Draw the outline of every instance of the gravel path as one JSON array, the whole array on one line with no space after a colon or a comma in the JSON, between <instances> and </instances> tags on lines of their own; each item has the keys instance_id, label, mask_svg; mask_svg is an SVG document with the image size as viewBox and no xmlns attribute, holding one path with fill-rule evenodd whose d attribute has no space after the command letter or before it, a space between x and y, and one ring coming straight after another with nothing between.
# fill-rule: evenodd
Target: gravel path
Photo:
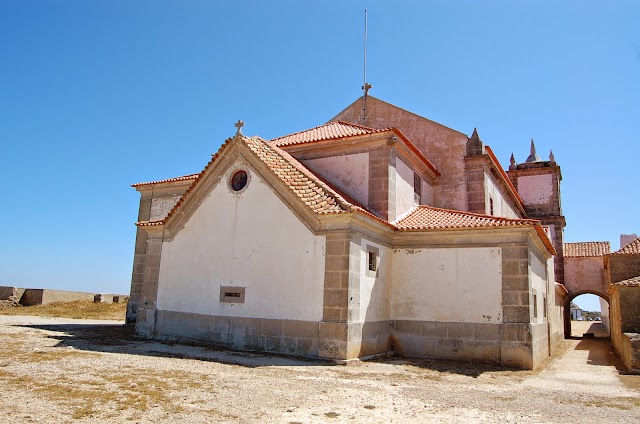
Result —
<instances>
[{"instance_id":1,"label":"gravel path","mask_svg":"<svg viewBox=\"0 0 640 424\"><path fill-rule=\"evenodd\" d=\"M640 422L640 376L622 375L606 339L566 340L563 345L563 352L537 371L520 371L445 361L395 360L365 362L354 366L335 366L320 362L140 340L118 322L93 321L11 316L0 316L0 423L40 422L45 423L90 422L137 423L166 422L202 423L215 422L244 423L272 422L287 423L349 422L388 423L500 422L515 423L578 422Z\"/></svg>"}]
</instances>

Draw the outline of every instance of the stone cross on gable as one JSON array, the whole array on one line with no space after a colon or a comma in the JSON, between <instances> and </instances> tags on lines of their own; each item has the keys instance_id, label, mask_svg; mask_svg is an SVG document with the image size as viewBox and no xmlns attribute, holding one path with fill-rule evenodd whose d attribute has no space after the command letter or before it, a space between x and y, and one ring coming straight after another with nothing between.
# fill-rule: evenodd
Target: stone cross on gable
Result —
<instances>
[{"instance_id":1,"label":"stone cross on gable","mask_svg":"<svg viewBox=\"0 0 640 424\"><path fill-rule=\"evenodd\" d=\"M369 89L373 88L372 87L372 85L368 83L365 83L364 86L360 87L364 90L364 95L367 96L368 94Z\"/></svg>"},{"instance_id":2,"label":"stone cross on gable","mask_svg":"<svg viewBox=\"0 0 640 424\"><path fill-rule=\"evenodd\" d=\"M237 120L239 121L235 124L234 125L237 129L237 133L235 134L242 134L241 129L245 124L242 120Z\"/></svg>"}]
</instances>

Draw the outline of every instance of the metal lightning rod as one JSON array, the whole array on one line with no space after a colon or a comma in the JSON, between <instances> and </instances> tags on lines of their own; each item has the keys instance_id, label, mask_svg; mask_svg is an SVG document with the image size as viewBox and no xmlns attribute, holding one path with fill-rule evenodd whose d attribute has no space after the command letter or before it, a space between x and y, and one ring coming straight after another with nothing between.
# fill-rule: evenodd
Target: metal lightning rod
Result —
<instances>
[{"instance_id":1,"label":"metal lightning rod","mask_svg":"<svg viewBox=\"0 0 640 424\"><path fill-rule=\"evenodd\" d=\"M368 12L365 7L364 14L364 57L363 84L362 88L364 91L362 109L362 121L366 121L366 102L368 91L372 86L367 83L366 70L366 66L367 56L366 52L367 44L367 18Z\"/></svg>"}]
</instances>

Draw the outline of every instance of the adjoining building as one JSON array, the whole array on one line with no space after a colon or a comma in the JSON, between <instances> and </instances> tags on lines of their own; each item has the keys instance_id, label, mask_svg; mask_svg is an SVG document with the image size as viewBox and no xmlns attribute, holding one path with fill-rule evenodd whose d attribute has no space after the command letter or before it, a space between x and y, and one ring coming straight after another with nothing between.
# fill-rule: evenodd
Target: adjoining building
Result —
<instances>
[{"instance_id":1,"label":"adjoining building","mask_svg":"<svg viewBox=\"0 0 640 424\"><path fill-rule=\"evenodd\" d=\"M192 340L214 343L237 348L345 361L393 352L405 356L472 360L532 369L552 354L562 338L565 300L563 257L563 219L560 197L561 171L553 156L541 161L532 140L530 154L524 163L517 164L513 156L506 172L476 130L469 136L370 96L360 98L324 125L271 140L244 136L239 121L236 136L227 140L199 174L134 185L141 196L128 322L135 322L138 334L159 339Z\"/></svg>"}]
</instances>

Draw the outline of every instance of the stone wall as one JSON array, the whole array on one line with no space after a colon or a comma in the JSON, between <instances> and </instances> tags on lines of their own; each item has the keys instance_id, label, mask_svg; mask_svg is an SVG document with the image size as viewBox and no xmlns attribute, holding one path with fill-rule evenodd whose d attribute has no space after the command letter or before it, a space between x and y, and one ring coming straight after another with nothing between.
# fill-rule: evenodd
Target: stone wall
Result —
<instances>
[{"instance_id":1,"label":"stone wall","mask_svg":"<svg viewBox=\"0 0 640 424\"><path fill-rule=\"evenodd\" d=\"M0 301L4 302L5 306L12 306L12 304L26 306L32 306L48 304L56 302L70 302L82 300L89 300L102 303L123 303L128 300L128 296L119 294L98 294L83 292L43 289L28 289L5 286L0 286Z\"/></svg>"},{"instance_id":2,"label":"stone wall","mask_svg":"<svg viewBox=\"0 0 640 424\"><path fill-rule=\"evenodd\" d=\"M629 371L640 374L640 287L633 287L612 285L609 291L610 304L609 302L611 342Z\"/></svg>"},{"instance_id":3,"label":"stone wall","mask_svg":"<svg viewBox=\"0 0 640 424\"><path fill-rule=\"evenodd\" d=\"M88 300L93 301L94 297L93 293L67 291L43 289L26 289L20 300L20 305L27 306L42 305L57 302L69 302L83 300Z\"/></svg>"},{"instance_id":4,"label":"stone wall","mask_svg":"<svg viewBox=\"0 0 640 424\"><path fill-rule=\"evenodd\" d=\"M612 254L607 256L608 260L609 283L614 284L621 281L640 276L640 254Z\"/></svg>"}]
</instances>

